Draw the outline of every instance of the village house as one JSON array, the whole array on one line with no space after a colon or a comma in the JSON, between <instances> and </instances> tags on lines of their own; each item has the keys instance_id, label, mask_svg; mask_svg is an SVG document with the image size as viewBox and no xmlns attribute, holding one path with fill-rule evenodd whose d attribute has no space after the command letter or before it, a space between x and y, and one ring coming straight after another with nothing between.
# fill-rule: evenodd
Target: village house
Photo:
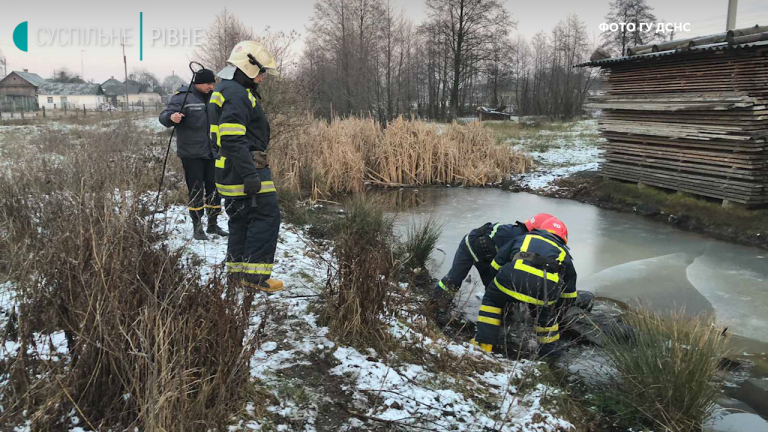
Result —
<instances>
[{"instance_id":1,"label":"village house","mask_svg":"<svg viewBox=\"0 0 768 432\"><path fill-rule=\"evenodd\" d=\"M40 106L49 109L81 109L84 107L91 110L100 108L107 100L101 85L97 84L54 83L48 82L44 82L38 89L38 102Z\"/></svg>"}]
</instances>

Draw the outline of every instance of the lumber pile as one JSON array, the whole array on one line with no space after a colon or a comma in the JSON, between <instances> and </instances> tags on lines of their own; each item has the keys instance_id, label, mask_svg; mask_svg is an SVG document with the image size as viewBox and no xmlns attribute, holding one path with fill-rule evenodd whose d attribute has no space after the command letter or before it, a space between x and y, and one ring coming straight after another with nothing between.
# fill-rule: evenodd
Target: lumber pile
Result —
<instances>
[{"instance_id":1,"label":"lumber pile","mask_svg":"<svg viewBox=\"0 0 768 432\"><path fill-rule=\"evenodd\" d=\"M599 123L601 134L606 140L601 170L606 176L754 206L768 205L768 44L732 49L704 50L659 56L634 57L627 61L602 63L603 73L608 75L608 90L606 94L591 98L588 107L603 110L603 116Z\"/></svg>"}]
</instances>

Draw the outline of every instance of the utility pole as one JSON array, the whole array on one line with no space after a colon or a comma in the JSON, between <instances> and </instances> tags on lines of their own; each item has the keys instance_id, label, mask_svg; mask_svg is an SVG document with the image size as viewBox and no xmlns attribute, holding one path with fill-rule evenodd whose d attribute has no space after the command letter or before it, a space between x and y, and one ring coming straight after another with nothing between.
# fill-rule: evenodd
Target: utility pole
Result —
<instances>
[{"instance_id":1,"label":"utility pole","mask_svg":"<svg viewBox=\"0 0 768 432\"><path fill-rule=\"evenodd\" d=\"M739 0L729 0L728 12L727 17L727 23L726 32L734 29L736 24L737 6Z\"/></svg>"},{"instance_id":2,"label":"utility pole","mask_svg":"<svg viewBox=\"0 0 768 432\"><path fill-rule=\"evenodd\" d=\"M128 106L128 84L127 65L127 61L125 53L125 49L124 38L122 43L121 43L123 54L124 63L125 81L125 97L126 109Z\"/></svg>"}]
</instances>

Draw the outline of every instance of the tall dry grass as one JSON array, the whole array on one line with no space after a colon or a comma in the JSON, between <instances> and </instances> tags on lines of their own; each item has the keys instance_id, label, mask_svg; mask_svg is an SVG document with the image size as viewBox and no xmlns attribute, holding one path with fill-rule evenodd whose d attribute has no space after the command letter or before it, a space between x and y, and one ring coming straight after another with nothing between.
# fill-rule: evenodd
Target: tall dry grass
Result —
<instances>
[{"instance_id":1,"label":"tall dry grass","mask_svg":"<svg viewBox=\"0 0 768 432\"><path fill-rule=\"evenodd\" d=\"M355 118L343 119L336 118L329 123L317 121L302 129L277 141L271 151L271 162L284 188L311 191L313 198L329 197L335 194L361 191L368 184L383 186L457 184L480 186L501 181L511 174L524 172L531 168L531 159L498 143L493 132L476 123L465 125L437 125L421 121L411 121L400 118L392 121L384 130L376 120Z\"/></svg>"},{"instance_id":2,"label":"tall dry grass","mask_svg":"<svg viewBox=\"0 0 768 432\"><path fill-rule=\"evenodd\" d=\"M386 212L386 207L375 197L358 193L345 204L345 215L335 228L334 262L329 268L329 275L324 293L325 303L324 319L332 335L339 340L356 345L381 346L387 338L382 317L391 313L397 267L395 257L396 239L393 232L395 218Z\"/></svg>"},{"instance_id":3,"label":"tall dry grass","mask_svg":"<svg viewBox=\"0 0 768 432\"><path fill-rule=\"evenodd\" d=\"M18 310L18 334L0 337L16 337L21 346L18 354L0 363L0 381L12 383L0 389L3 407L0 424L29 421L32 431L69 430L71 413L80 419L80 425L96 430L193 431L224 428L231 416L244 406L243 395L250 383L249 363L256 339L248 330L248 307L236 293L226 289L217 276L203 282L196 264L185 259L180 251L167 249L159 232L148 229L149 199L139 199L142 193L155 189L162 152L128 123L100 130L45 133L33 137L23 146L3 153L15 155L14 165L0 181L0 277L13 283ZM46 343L35 342L62 331L66 334L67 345L64 359L46 354Z\"/></svg>"}]
</instances>

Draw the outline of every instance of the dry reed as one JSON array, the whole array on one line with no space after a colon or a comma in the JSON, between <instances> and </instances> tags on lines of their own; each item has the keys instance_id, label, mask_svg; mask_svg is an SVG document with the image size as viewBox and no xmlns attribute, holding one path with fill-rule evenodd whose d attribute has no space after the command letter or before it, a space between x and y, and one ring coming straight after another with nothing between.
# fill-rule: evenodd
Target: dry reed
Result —
<instances>
[{"instance_id":1,"label":"dry reed","mask_svg":"<svg viewBox=\"0 0 768 432\"><path fill-rule=\"evenodd\" d=\"M291 135L287 135L274 144L271 160L283 188L311 191L313 198L327 197L340 193L358 192L368 184L383 186L409 186L459 184L470 186L480 186L501 181L513 173L522 173L531 168L531 159L499 143L492 132L476 123L465 125L437 125L421 121L411 121L400 118L393 120L384 130L376 120L355 118L343 119L336 118L329 123L317 121Z\"/></svg>"}]
</instances>

